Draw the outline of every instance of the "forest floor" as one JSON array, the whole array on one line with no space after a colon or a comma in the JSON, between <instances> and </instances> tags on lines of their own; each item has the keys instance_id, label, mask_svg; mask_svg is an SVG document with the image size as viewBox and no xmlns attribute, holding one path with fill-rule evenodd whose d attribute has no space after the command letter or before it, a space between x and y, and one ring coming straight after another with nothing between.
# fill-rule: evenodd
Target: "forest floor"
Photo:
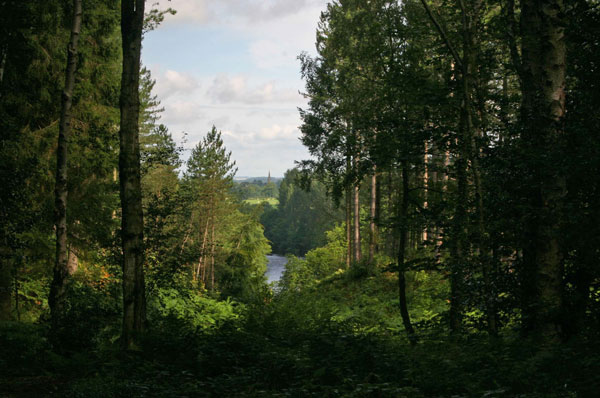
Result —
<instances>
[{"instance_id":1,"label":"forest floor","mask_svg":"<svg viewBox=\"0 0 600 398\"><path fill-rule=\"evenodd\" d=\"M402 331L390 331L375 324L386 310L385 303L393 297L375 296L366 288L385 285L383 278L358 283L340 278L313 290L276 297L269 303L248 305L245 319L223 324L209 331L194 330L182 319L167 319L151 323L139 352L121 353L118 348L119 318L108 324L77 324L56 340L50 339L46 324L0 323L0 397L252 397L454 397L540 397L597 397L600 390L600 339L593 336L582 337L551 349L539 349L533 340L525 340L506 327L499 337L492 338L481 332L470 332L452 338L442 325L417 324L420 340L416 346L410 346ZM104 329L86 341L82 336L86 330ZM78 322L92 322L85 317ZM356 320L362 318L363 328Z\"/></svg>"},{"instance_id":2,"label":"forest floor","mask_svg":"<svg viewBox=\"0 0 600 398\"><path fill-rule=\"evenodd\" d=\"M541 354L521 344L477 338L455 341L430 340L411 347L397 339L384 339L373 336L352 336L336 330L326 330L310 335L291 331L285 335L259 331L227 330L215 335L198 337L193 341L182 340L167 342L170 336L149 336L143 352L122 354L115 349L57 354L46 345L38 327L16 327L12 332L27 330L8 341L3 333L3 352L8 342L13 355L1 357L0 396L9 397L263 397L460 397L595 397L599 387L598 356L581 346L564 347L560 350Z\"/></svg>"}]
</instances>

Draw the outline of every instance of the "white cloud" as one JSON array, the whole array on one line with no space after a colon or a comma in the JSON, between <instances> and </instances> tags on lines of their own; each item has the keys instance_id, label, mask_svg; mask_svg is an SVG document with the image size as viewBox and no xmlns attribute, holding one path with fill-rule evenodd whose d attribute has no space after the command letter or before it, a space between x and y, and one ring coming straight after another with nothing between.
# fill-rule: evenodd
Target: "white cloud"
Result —
<instances>
[{"instance_id":1,"label":"white cloud","mask_svg":"<svg viewBox=\"0 0 600 398\"><path fill-rule=\"evenodd\" d=\"M225 103L236 102L244 96L246 92L246 79L240 76L233 77L231 78L226 75L220 75L215 77L211 86L207 89L207 94L214 102Z\"/></svg>"},{"instance_id":2,"label":"white cloud","mask_svg":"<svg viewBox=\"0 0 600 398\"><path fill-rule=\"evenodd\" d=\"M157 0L158 6L154 7L163 10L170 7L176 10L177 14L173 16L167 16L163 24L168 25L181 23L220 24L235 23L254 24L281 18L297 14L308 7L325 4L325 0L208 0Z\"/></svg>"},{"instance_id":3,"label":"white cloud","mask_svg":"<svg viewBox=\"0 0 600 398\"><path fill-rule=\"evenodd\" d=\"M294 160L306 159L309 155L298 139L300 133L297 127L301 122L296 108L305 106L306 100L297 92L304 87L299 75L299 63L295 57L303 51L314 51L315 29L321 12L328 0L176 0L170 1L160 0L160 8L172 7L178 11L176 16L167 15L163 25L146 37L147 48L151 48L149 41L156 40L150 64L157 80L156 91L165 109L162 120L179 141L183 138L183 130L189 135L185 147L190 148L208 132L213 124L222 131L226 149L231 150L242 175L265 175L270 170L273 175L283 175L285 170L294 166ZM191 54L184 44L188 39L193 40L211 40L206 59L197 56L199 52Z\"/></svg>"},{"instance_id":4,"label":"white cloud","mask_svg":"<svg viewBox=\"0 0 600 398\"><path fill-rule=\"evenodd\" d=\"M299 131L296 126L290 125L281 126L277 124L268 127L262 128L259 134L259 138L270 140L285 140L296 139L299 135Z\"/></svg>"},{"instance_id":5,"label":"white cloud","mask_svg":"<svg viewBox=\"0 0 600 398\"><path fill-rule=\"evenodd\" d=\"M259 40L254 42L250 46L249 51L256 66L263 69L269 69L289 66L294 67L296 64L297 53L291 53L289 47L282 42L275 42L271 40Z\"/></svg>"},{"instance_id":6,"label":"white cloud","mask_svg":"<svg viewBox=\"0 0 600 398\"><path fill-rule=\"evenodd\" d=\"M163 117L166 124L179 124L197 121L199 121L205 118L205 114L200 110L201 106L195 101L175 101L164 104L165 110Z\"/></svg>"},{"instance_id":7,"label":"white cloud","mask_svg":"<svg viewBox=\"0 0 600 398\"><path fill-rule=\"evenodd\" d=\"M212 82L206 93L209 98L215 103L267 104L268 103L297 103L302 100L301 96L296 90L289 88L278 88L275 82L267 82L256 85L250 86L246 77L242 76L230 76L223 74L215 77Z\"/></svg>"},{"instance_id":8,"label":"white cloud","mask_svg":"<svg viewBox=\"0 0 600 398\"><path fill-rule=\"evenodd\" d=\"M194 92L199 86L199 82L191 75L186 73L182 73L172 70L167 70L163 75L156 79L156 92L160 99L163 100L175 94L189 94Z\"/></svg>"},{"instance_id":9,"label":"white cloud","mask_svg":"<svg viewBox=\"0 0 600 398\"><path fill-rule=\"evenodd\" d=\"M160 0L152 3L152 8L157 8L161 10L172 8L177 11L176 15L166 15L163 25L170 25L180 23L201 23L203 24L209 22L211 14L208 8L208 3L211 1L199 0ZM149 9L151 8L148 4L145 8ZM153 5L158 3L158 6Z\"/></svg>"}]
</instances>

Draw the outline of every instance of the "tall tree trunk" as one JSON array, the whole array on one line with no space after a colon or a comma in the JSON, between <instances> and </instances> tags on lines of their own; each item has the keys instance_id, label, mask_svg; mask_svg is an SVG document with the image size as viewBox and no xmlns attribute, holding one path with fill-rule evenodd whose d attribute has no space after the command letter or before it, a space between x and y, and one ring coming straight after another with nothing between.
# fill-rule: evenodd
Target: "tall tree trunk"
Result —
<instances>
[{"instance_id":1,"label":"tall tree trunk","mask_svg":"<svg viewBox=\"0 0 600 398\"><path fill-rule=\"evenodd\" d=\"M466 262L467 238L466 225L467 211L465 202L467 195L466 164L466 159L462 158L457 158L455 165L457 172L457 201L453 218L452 228L451 262L450 283L451 293L450 304L450 327L453 332L458 332L462 329L463 306L463 288Z\"/></svg>"},{"instance_id":2,"label":"tall tree trunk","mask_svg":"<svg viewBox=\"0 0 600 398\"><path fill-rule=\"evenodd\" d=\"M504 71L502 82L502 88L501 105L499 111L499 118L503 125L503 127L498 133L498 142L501 146L504 142L504 131L506 131L510 128L509 109L508 81L507 74L506 76L507 71Z\"/></svg>"},{"instance_id":3,"label":"tall tree trunk","mask_svg":"<svg viewBox=\"0 0 600 398\"><path fill-rule=\"evenodd\" d=\"M377 228L376 224L377 204L377 170L375 165L373 168L373 174L371 177L370 217L369 228L369 247L368 262L370 266L373 266L374 264L375 251L377 242Z\"/></svg>"},{"instance_id":4,"label":"tall tree trunk","mask_svg":"<svg viewBox=\"0 0 600 398\"><path fill-rule=\"evenodd\" d=\"M67 267L69 276L74 274L78 270L79 264L79 259L75 251L71 246L69 250Z\"/></svg>"},{"instance_id":5,"label":"tall tree trunk","mask_svg":"<svg viewBox=\"0 0 600 398\"><path fill-rule=\"evenodd\" d=\"M436 179L436 183L441 186L442 195L448 191L449 168L450 158L448 149L447 144L445 144L441 153L443 167L441 172L437 174ZM436 241L435 254L437 262L441 261L441 257L442 247L444 239L444 228L437 225L435 231Z\"/></svg>"},{"instance_id":6,"label":"tall tree trunk","mask_svg":"<svg viewBox=\"0 0 600 398\"><path fill-rule=\"evenodd\" d=\"M429 185L429 158L428 158L430 150L429 146L427 141L425 141L424 148L424 157L423 159L424 163L423 186L424 187L423 194L423 209L428 209ZM430 237L430 235L426 224L423 230L422 237L423 242L427 242Z\"/></svg>"},{"instance_id":7,"label":"tall tree trunk","mask_svg":"<svg viewBox=\"0 0 600 398\"><path fill-rule=\"evenodd\" d=\"M462 93L458 140L459 153L455 162L455 167L457 179L457 194L455 210L452 222L450 286L451 290L449 318L450 328L454 334L462 329L464 269L466 265L466 254L468 250L468 235L466 230L467 222L468 186L467 174L469 142L466 138L469 131L467 124L467 100L469 96L468 82L467 78L470 74L470 65L459 54L453 45L444 29L430 8L426 0L421 1L429 17L452 56L454 61L451 65L453 71L456 64L460 69L462 82L461 89ZM458 0L459 5L463 12L463 19L467 11L462 0Z\"/></svg>"},{"instance_id":8,"label":"tall tree trunk","mask_svg":"<svg viewBox=\"0 0 600 398\"><path fill-rule=\"evenodd\" d=\"M565 8L563 0L533 0L522 3L521 19L523 76L522 116L524 127L522 139L524 155L528 161L533 179L529 193L531 199L532 213L528 223L530 239L525 249L524 278L524 302L525 328L539 334L545 343L552 343L559 340L561 332L562 290L562 257L559 240L564 198L566 191L566 181L564 173L556 164L560 158L564 132L566 49L564 26L566 26Z\"/></svg>"},{"instance_id":9,"label":"tall tree trunk","mask_svg":"<svg viewBox=\"0 0 600 398\"><path fill-rule=\"evenodd\" d=\"M497 335L495 300L495 291L494 286L491 282L492 266L487 245L483 196L483 191L479 161L480 149L475 140L475 129L473 121L473 87L478 81L474 75L478 68L477 62L479 49L475 38L477 34L482 5L480 0L474 1L472 6L467 8L462 0L460 0L462 10L463 40L462 112L463 112L464 135L463 139L468 146L460 156L466 156L470 159L473 178L477 219L476 239L479 261L481 267L485 288L485 306L488 330L491 335ZM483 99L479 100L480 108L480 126L485 124L485 109L483 109ZM477 87L476 91L481 93L481 87Z\"/></svg>"},{"instance_id":10,"label":"tall tree trunk","mask_svg":"<svg viewBox=\"0 0 600 398\"><path fill-rule=\"evenodd\" d=\"M206 246L208 235L210 215L207 215L206 223L203 235L201 250L198 263L198 268L196 274L196 280L200 275L201 271L201 281L206 284L206 264L205 260L206 256L205 257Z\"/></svg>"},{"instance_id":11,"label":"tall tree trunk","mask_svg":"<svg viewBox=\"0 0 600 398\"><path fill-rule=\"evenodd\" d=\"M394 202L394 198L393 196L395 189L393 178L393 173L392 168L388 173L386 182L387 194L387 201L390 211L394 211L395 207L392 205ZM393 258L397 253L397 234L394 229L392 232L387 234L386 247L386 254Z\"/></svg>"},{"instance_id":12,"label":"tall tree trunk","mask_svg":"<svg viewBox=\"0 0 600 398\"><path fill-rule=\"evenodd\" d=\"M123 62L120 103L121 117L119 169L120 173L120 193L122 209L123 282L123 316L122 345L124 349L135 349L139 338L144 329L145 315L144 253L143 230L143 217L141 187L139 137L139 117L140 111L139 86L141 47L145 0L121 0L121 19Z\"/></svg>"},{"instance_id":13,"label":"tall tree trunk","mask_svg":"<svg viewBox=\"0 0 600 398\"><path fill-rule=\"evenodd\" d=\"M360 182L356 182L356 184L353 189L354 189L354 245L354 262L359 263L362 257L361 248L360 220L360 187L359 189Z\"/></svg>"},{"instance_id":14,"label":"tall tree trunk","mask_svg":"<svg viewBox=\"0 0 600 398\"><path fill-rule=\"evenodd\" d=\"M400 235L400 240L397 258L398 262L399 302L400 312L404 326L411 344L416 344L416 338L415 331L411 322L408 310L406 295L406 281L405 277L406 267L406 252L408 240L408 224L409 186L409 178L407 162L403 160L402 165L402 200L399 207Z\"/></svg>"},{"instance_id":15,"label":"tall tree trunk","mask_svg":"<svg viewBox=\"0 0 600 398\"><path fill-rule=\"evenodd\" d=\"M375 219L374 217L375 225L375 254L379 253L381 248L380 237L381 214L382 190L382 173L380 172L377 177L376 185L376 189L375 196L376 194L375 203Z\"/></svg>"},{"instance_id":16,"label":"tall tree trunk","mask_svg":"<svg viewBox=\"0 0 600 398\"><path fill-rule=\"evenodd\" d=\"M65 86L62 95L57 152L57 165L55 191L56 255L52 281L48 300L51 311L52 323L56 326L63 311L68 278L70 274L68 262L69 258L67 236L67 198L68 194L67 177L68 165L67 161L68 153L68 144L71 127L71 113L73 90L75 83L75 74L77 66L77 56L82 16L82 0L73 0L73 14L71 35L67 51L67 60Z\"/></svg>"},{"instance_id":17,"label":"tall tree trunk","mask_svg":"<svg viewBox=\"0 0 600 398\"><path fill-rule=\"evenodd\" d=\"M11 256L12 253L6 241L3 246L0 246L0 321L6 321L11 319L12 311L11 299L12 283L13 279L12 270L13 266Z\"/></svg>"},{"instance_id":18,"label":"tall tree trunk","mask_svg":"<svg viewBox=\"0 0 600 398\"><path fill-rule=\"evenodd\" d=\"M5 44L0 48L0 99L2 96L2 85L6 64L6 62L8 54L8 46L9 45ZM9 34L9 38L10 40L10 36Z\"/></svg>"},{"instance_id":19,"label":"tall tree trunk","mask_svg":"<svg viewBox=\"0 0 600 398\"><path fill-rule=\"evenodd\" d=\"M211 273L211 290L215 290L215 251L216 247L215 236L215 222L214 217L212 221L211 240L211 257L210 255L211 263L211 269L210 267Z\"/></svg>"},{"instance_id":20,"label":"tall tree trunk","mask_svg":"<svg viewBox=\"0 0 600 398\"><path fill-rule=\"evenodd\" d=\"M346 240L347 244L346 257L346 267L349 268L352 262L353 249L352 240L352 192L349 184L346 188L345 196L346 204ZM347 156L346 164L347 168L347 172L350 173L351 163L350 156Z\"/></svg>"}]
</instances>

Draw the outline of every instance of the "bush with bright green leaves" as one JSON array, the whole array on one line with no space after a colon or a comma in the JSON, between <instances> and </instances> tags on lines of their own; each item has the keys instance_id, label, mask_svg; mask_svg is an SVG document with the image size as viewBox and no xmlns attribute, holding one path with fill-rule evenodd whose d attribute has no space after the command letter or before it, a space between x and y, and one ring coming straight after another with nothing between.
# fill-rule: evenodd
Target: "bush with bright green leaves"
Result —
<instances>
[{"instance_id":1,"label":"bush with bright green leaves","mask_svg":"<svg viewBox=\"0 0 600 398\"><path fill-rule=\"evenodd\" d=\"M160 288L148 300L148 320L151 326L159 329L168 324L175 325L179 328L183 328L187 332L209 332L218 329L226 323L241 323L245 309L244 305L231 300L220 301L209 297L194 289Z\"/></svg>"},{"instance_id":2,"label":"bush with bright green leaves","mask_svg":"<svg viewBox=\"0 0 600 398\"><path fill-rule=\"evenodd\" d=\"M311 285L345 268L346 245L344 228L341 226L337 226L332 230L326 232L327 241L326 245L309 251L304 260L294 256L288 256L288 262L279 284L282 289L297 290L305 286Z\"/></svg>"}]
</instances>

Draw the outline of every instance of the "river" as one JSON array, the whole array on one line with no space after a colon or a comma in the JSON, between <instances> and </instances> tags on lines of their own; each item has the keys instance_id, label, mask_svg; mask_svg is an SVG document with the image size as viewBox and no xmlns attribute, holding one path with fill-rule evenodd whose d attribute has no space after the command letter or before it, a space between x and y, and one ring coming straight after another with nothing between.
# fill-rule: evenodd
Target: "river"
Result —
<instances>
[{"instance_id":1,"label":"river","mask_svg":"<svg viewBox=\"0 0 600 398\"><path fill-rule=\"evenodd\" d=\"M267 257L268 261L266 275L269 283L279 281L283 274L285 270L285 266L287 262L287 258L283 256L275 255L268 255Z\"/></svg>"}]
</instances>

